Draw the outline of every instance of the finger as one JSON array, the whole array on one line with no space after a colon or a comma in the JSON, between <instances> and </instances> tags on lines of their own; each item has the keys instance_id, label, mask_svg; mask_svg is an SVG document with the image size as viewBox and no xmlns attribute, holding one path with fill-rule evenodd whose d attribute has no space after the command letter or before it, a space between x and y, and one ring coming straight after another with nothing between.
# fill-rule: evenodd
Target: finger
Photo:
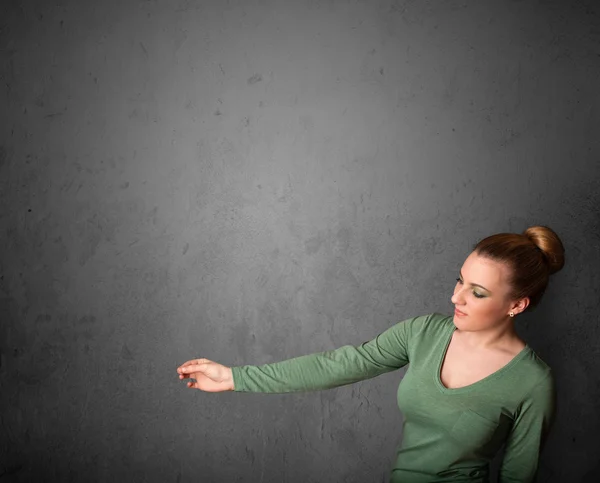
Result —
<instances>
[{"instance_id":1,"label":"finger","mask_svg":"<svg viewBox=\"0 0 600 483\"><path fill-rule=\"evenodd\" d=\"M202 359L194 359L187 361L178 367L178 370L184 367L186 367L190 365L196 365L202 363L209 362L209 360L204 358L200 358Z\"/></svg>"},{"instance_id":2,"label":"finger","mask_svg":"<svg viewBox=\"0 0 600 483\"><path fill-rule=\"evenodd\" d=\"M202 375L202 373L201 372L192 370L188 373L181 373L178 375L179 379L186 379L190 378L194 379Z\"/></svg>"},{"instance_id":3,"label":"finger","mask_svg":"<svg viewBox=\"0 0 600 483\"><path fill-rule=\"evenodd\" d=\"M188 374L196 372L203 372L204 368L206 367L207 363L201 363L199 364L193 365L189 365L184 367L180 367L178 371L181 374Z\"/></svg>"},{"instance_id":4,"label":"finger","mask_svg":"<svg viewBox=\"0 0 600 483\"><path fill-rule=\"evenodd\" d=\"M200 359L194 359L187 361L180 365L178 368L179 369L186 366L193 364L197 364L199 360Z\"/></svg>"}]
</instances>

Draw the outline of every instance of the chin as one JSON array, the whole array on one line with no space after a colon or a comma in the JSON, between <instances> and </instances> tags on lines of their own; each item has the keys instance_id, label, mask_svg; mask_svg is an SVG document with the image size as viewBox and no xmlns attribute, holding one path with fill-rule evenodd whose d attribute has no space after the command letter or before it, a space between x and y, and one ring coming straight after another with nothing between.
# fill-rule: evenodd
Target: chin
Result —
<instances>
[{"instance_id":1,"label":"chin","mask_svg":"<svg viewBox=\"0 0 600 483\"><path fill-rule=\"evenodd\" d=\"M456 327L467 327L469 326L469 322L465 320L468 317L464 316L459 316L455 314L453 314L453 322Z\"/></svg>"}]
</instances>

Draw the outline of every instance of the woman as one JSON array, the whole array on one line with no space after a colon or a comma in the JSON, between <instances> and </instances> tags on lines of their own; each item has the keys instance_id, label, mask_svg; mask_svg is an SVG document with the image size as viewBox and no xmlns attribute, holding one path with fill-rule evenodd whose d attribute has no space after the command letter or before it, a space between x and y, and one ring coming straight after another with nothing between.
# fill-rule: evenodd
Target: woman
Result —
<instances>
[{"instance_id":1,"label":"woman","mask_svg":"<svg viewBox=\"0 0 600 483\"><path fill-rule=\"evenodd\" d=\"M390 483L455 482L485 483L489 481L489 463L504 444L505 452L499 475L499 483L534 481L539 457L553 420L555 404L555 388L551 369L516 333L514 323L515 317L539 303L548 283L549 276L564 266L564 247L555 232L544 226L532 226L522 234L501 233L486 238L477 243L461 268L451 301L456 306L453 317L436 313L407 319L392 326L373 339L358 346L347 345L331 351L306 355L276 363L254 366L227 367L206 359L187 361L177 369L180 379L193 378L186 386L210 392L235 391L275 393L322 390L354 383L410 365L398 388L398 405L403 414L403 440L397 451L395 464L391 472Z\"/></svg>"}]
</instances>

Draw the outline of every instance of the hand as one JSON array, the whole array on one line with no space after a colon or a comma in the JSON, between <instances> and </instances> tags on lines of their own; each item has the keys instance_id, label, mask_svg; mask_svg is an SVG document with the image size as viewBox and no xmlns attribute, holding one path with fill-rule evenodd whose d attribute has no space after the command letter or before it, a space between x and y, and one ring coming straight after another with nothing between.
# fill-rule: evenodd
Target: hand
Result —
<instances>
[{"instance_id":1,"label":"hand","mask_svg":"<svg viewBox=\"0 0 600 483\"><path fill-rule=\"evenodd\" d=\"M234 391L234 385L231 367L230 368L204 358L187 361L177 368L180 380L191 378L197 381L187 381L187 387L199 389L208 392Z\"/></svg>"}]
</instances>

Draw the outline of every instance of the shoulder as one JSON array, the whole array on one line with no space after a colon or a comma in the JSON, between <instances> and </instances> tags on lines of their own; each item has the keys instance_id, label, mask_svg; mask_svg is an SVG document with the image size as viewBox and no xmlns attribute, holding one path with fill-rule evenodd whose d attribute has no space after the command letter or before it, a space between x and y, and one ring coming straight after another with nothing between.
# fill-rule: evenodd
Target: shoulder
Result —
<instances>
[{"instance_id":1,"label":"shoulder","mask_svg":"<svg viewBox=\"0 0 600 483\"><path fill-rule=\"evenodd\" d=\"M550 366L544 361L539 356L532 348L528 346L523 358L515 369L519 370L518 378L522 396L521 395L520 407L537 406L549 407L553 406L556 393L555 390L555 381L553 372Z\"/></svg>"},{"instance_id":2,"label":"shoulder","mask_svg":"<svg viewBox=\"0 0 600 483\"><path fill-rule=\"evenodd\" d=\"M553 373L551 368L528 344L524 350L524 354L519 366L519 370L523 372L523 375L527 375L527 380L531 382L527 385L532 389L539 385L549 385L553 383Z\"/></svg>"},{"instance_id":3,"label":"shoulder","mask_svg":"<svg viewBox=\"0 0 600 483\"><path fill-rule=\"evenodd\" d=\"M396 325L406 331L410 337L427 337L436 335L444 332L454 327L453 318L454 317L436 312L412 317L399 322Z\"/></svg>"},{"instance_id":4,"label":"shoulder","mask_svg":"<svg viewBox=\"0 0 600 483\"><path fill-rule=\"evenodd\" d=\"M435 332L444 331L450 328L454 328L453 317L448 315L443 314L438 312L434 312L421 317L418 324L422 331Z\"/></svg>"}]
</instances>

